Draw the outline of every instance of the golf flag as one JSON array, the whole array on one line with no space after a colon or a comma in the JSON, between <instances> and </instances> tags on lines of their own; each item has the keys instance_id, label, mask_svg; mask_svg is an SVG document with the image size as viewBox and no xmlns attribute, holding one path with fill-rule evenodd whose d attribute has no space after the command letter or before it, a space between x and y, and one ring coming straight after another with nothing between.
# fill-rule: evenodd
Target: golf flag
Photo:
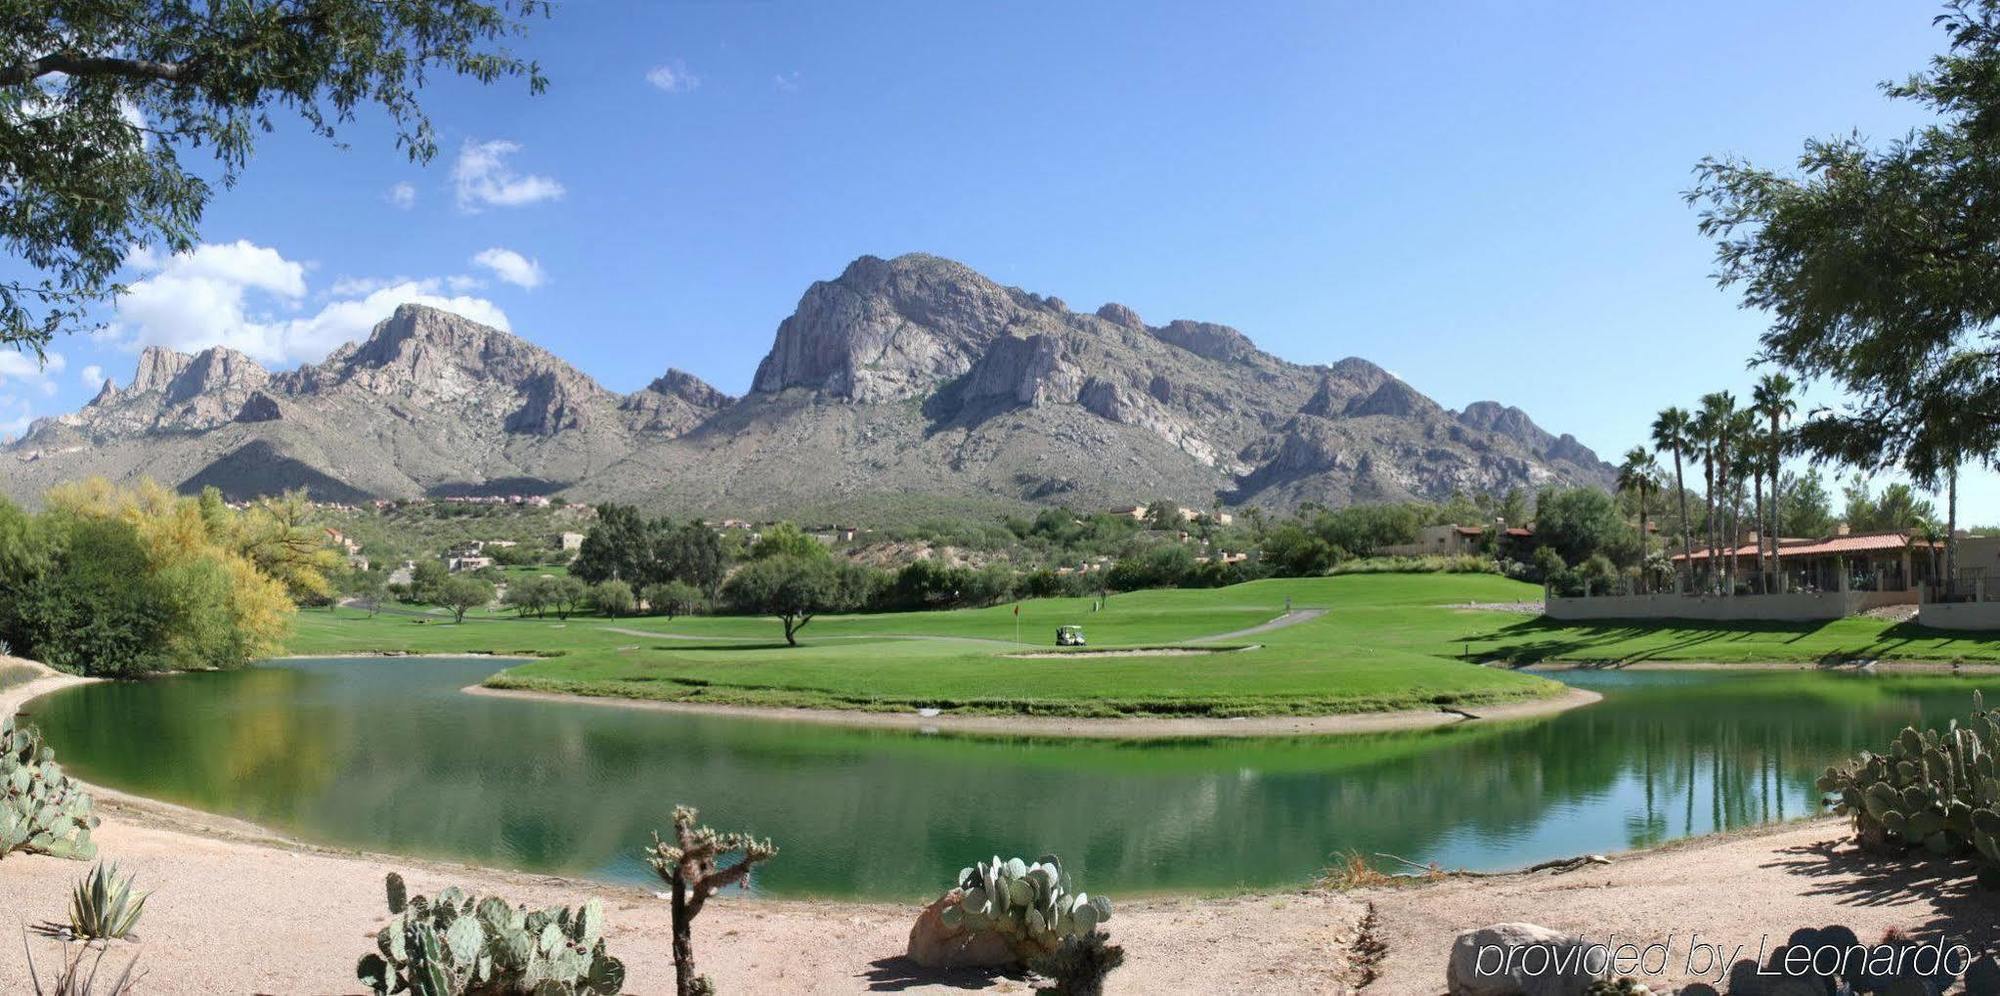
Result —
<instances>
[{"instance_id":1,"label":"golf flag","mask_svg":"<svg viewBox=\"0 0 2000 996\"><path fill-rule=\"evenodd\" d=\"M1013 613L1017 618L1020 614L1020 606L1018 602L1013 608Z\"/></svg>"}]
</instances>

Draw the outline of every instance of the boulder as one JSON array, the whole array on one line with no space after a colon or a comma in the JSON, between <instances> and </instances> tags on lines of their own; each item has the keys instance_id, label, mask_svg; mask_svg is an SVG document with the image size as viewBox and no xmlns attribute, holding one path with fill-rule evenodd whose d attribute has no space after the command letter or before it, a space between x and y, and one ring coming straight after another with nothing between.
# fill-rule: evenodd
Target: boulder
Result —
<instances>
[{"instance_id":1,"label":"boulder","mask_svg":"<svg viewBox=\"0 0 2000 996\"><path fill-rule=\"evenodd\" d=\"M1581 996L1593 982L1604 977L1603 957L1585 958L1586 940L1530 923L1500 923L1458 934L1451 949L1447 972L1447 991L1454 996ZM1537 947L1545 947L1548 954L1526 950ZM1601 969L1596 975L1589 968Z\"/></svg>"},{"instance_id":2,"label":"boulder","mask_svg":"<svg viewBox=\"0 0 2000 996\"><path fill-rule=\"evenodd\" d=\"M1019 961L1005 937L995 932L945 925L941 915L944 909L958 903L964 897L961 890L954 887L925 908L911 928L905 956L920 966L933 969L968 967L995 968L1013 966Z\"/></svg>"}]
</instances>

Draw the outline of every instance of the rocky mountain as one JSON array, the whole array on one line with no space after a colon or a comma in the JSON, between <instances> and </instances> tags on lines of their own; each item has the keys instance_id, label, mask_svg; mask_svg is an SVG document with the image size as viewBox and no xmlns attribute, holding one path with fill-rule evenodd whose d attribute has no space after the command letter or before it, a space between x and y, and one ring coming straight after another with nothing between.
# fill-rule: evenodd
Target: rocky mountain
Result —
<instances>
[{"instance_id":1,"label":"rocky mountain","mask_svg":"<svg viewBox=\"0 0 2000 996\"><path fill-rule=\"evenodd\" d=\"M1372 363L1353 357L1325 367L1293 364L1261 351L1240 330L1186 319L1153 326L1122 304L1076 313L1059 299L1000 285L949 259L911 255L856 260L836 279L814 283L782 324L745 397L735 399L687 373L672 369L640 391L620 396L527 340L430 308L406 304L362 342L343 346L320 363L276 374L221 346L192 356L149 347L126 388L109 385L78 413L40 421L5 451L4 489L23 498L76 476L151 477L192 489L213 483L234 497L301 485L330 500L460 493L556 493L716 514L880 517L922 507L1126 506L1161 496L1204 507L1217 501L1273 507L1491 492L1552 482L1608 484L1613 470L1572 437L1549 434L1518 409L1483 401L1453 413Z\"/></svg>"}]
</instances>

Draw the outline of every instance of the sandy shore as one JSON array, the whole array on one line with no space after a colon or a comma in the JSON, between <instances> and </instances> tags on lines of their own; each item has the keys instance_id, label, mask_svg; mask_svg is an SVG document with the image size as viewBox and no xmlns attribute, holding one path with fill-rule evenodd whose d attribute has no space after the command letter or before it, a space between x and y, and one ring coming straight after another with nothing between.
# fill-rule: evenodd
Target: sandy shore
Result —
<instances>
[{"instance_id":1,"label":"sandy shore","mask_svg":"<svg viewBox=\"0 0 2000 996\"><path fill-rule=\"evenodd\" d=\"M105 821L97 835L104 857L136 873L141 887L151 890L136 943L113 945L118 963L136 954L146 974L141 993L359 993L353 967L387 917L381 882L389 870L404 873L412 891L430 895L451 885L536 906L572 905L594 895L607 907L609 947L628 967L628 994L672 992L669 912L665 901L644 889L318 848L290 842L240 823L112 794L99 803ZM1114 992L1339 992L1346 985L1365 907L1344 895L1305 892L1216 899L1157 899L1120 903L1112 923L1129 954ZM728 893L711 902L696 925L699 965L725 993L851 993L880 990L938 993L975 989L1026 994L1026 981L980 972L930 973L901 958L917 904L749 899ZM0 862L0 927L18 940L17 930L64 915L68 890L86 864L18 854ZM16 940L0 946L0 993L28 990L25 955ZM38 961L56 951L56 942L34 939Z\"/></svg>"},{"instance_id":2,"label":"sandy shore","mask_svg":"<svg viewBox=\"0 0 2000 996\"><path fill-rule=\"evenodd\" d=\"M1819 820L1615 857L1612 864L1571 873L1501 876L1347 892L1304 890L1218 898L1150 899L1120 903L1109 925L1128 958L1107 989L1115 993L1441 993L1446 954L1457 931L1485 923L1524 920L1596 936L1687 944L1692 933L1750 951L1803 925L1847 924L1871 942L1887 930L1949 931L1990 947L2000 907L1972 886L1968 869L1924 864L1881 866L1848 848L1844 821ZM119 959L137 955L147 974L142 993L355 993L353 966L386 918L380 880L395 869L426 895L451 884L535 905L572 904L594 895L607 905L611 948L628 966L631 994L671 991L667 904L647 890L304 846L237 823L113 795L104 802L103 851L152 890L137 943L115 945ZM916 904L748 899L728 894L711 904L696 927L701 965L725 993L988 992L1027 994L1028 982L989 973L928 973L901 958ZM0 863L0 906L16 929L63 915L68 888L84 864L19 854ZM0 992L24 991L26 962L19 946L0 946ZM1696 981L1679 956L1662 982Z\"/></svg>"},{"instance_id":3,"label":"sandy shore","mask_svg":"<svg viewBox=\"0 0 2000 996\"><path fill-rule=\"evenodd\" d=\"M1489 706L1473 706L1460 709L1341 714L1321 716L1268 716L1229 718L1177 717L1108 718L1084 717L921 715L916 713L750 706L673 702L516 689L498 689L475 685L463 689L470 694L706 715L938 733L1099 738L1256 737L1322 735L1422 729L1467 722L1518 719L1549 715L1601 701L1601 694L1578 688L1547 698Z\"/></svg>"}]
</instances>

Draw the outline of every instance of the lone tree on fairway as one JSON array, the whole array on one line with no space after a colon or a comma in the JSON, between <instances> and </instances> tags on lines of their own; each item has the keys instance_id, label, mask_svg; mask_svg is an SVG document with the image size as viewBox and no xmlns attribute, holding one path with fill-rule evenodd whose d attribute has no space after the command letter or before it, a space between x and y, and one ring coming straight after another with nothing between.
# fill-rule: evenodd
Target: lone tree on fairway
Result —
<instances>
[{"instance_id":1,"label":"lone tree on fairway","mask_svg":"<svg viewBox=\"0 0 2000 996\"><path fill-rule=\"evenodd\" d=\"M495 593L495 586L482 579L466 576L453 576L440 584L437 595L437 604L453 612L455 622L461 623L467 611L486 605L492 601Z\"/></svg>"},{"instance_id":2,"label":"lone tree on fairway","mask_svg":"<svg viewBox=\"0 0 2000 996\"><path fill-rule=\"evenodd\" d=\"M0 343L40 352L57 333L70 331L90 305L120 291L113 278L132 246L161 246L175 253L192 249L212 185L181 163L180 153L204 148L218 161L223 185L233 183L279 112L289 111L328 139L366 103L379 107L395 130L397 146L420 164L436 156L437 142L417 95L433 74L449 72L488 84L503 77L526 78L530 92L541 92L546 82L535 64L512 56L502 43L548 7L542 0L44 0L8 3L0 23L0 181L8 193L0 212L0 244L33 275L0 283Z\"/></svg>"},{"instance_id":3,"label":"lone tree on fairway","mask_svg":"<svg viewBox=\"0 0 2000 996\"><path fill-rule=\"evenodd\" d=\"M709 897L729 886L746 884L754 865L774 857L779 851L768 839L762 841L743 833L722 833L706 826L696 826L698 811L690 806L676 806L673 815L673 839L668 842L655 833L647 861L662 880L671 886L672 949L676 968L677 996L694 996L714 993L713 984L697 974L692 946L692 923ZM735 862L724 867L720 862L732 853L741 853Z\"/></svg>"},{"instance_id":4,"label":"lone tree on fairway","mask_svg":"<svg viewBox=\"0 0 2000 996\"><path fill-rule=\"evenodd\" d=\"M751 562L730 578L724 588L725 598L740 611L777 617L783 625L786 643L797 646L796 634L819 613L840 608L842 587L830 561L823 557L814 558L789 555L777 555Z\"/></svg>"}]
</instances>

